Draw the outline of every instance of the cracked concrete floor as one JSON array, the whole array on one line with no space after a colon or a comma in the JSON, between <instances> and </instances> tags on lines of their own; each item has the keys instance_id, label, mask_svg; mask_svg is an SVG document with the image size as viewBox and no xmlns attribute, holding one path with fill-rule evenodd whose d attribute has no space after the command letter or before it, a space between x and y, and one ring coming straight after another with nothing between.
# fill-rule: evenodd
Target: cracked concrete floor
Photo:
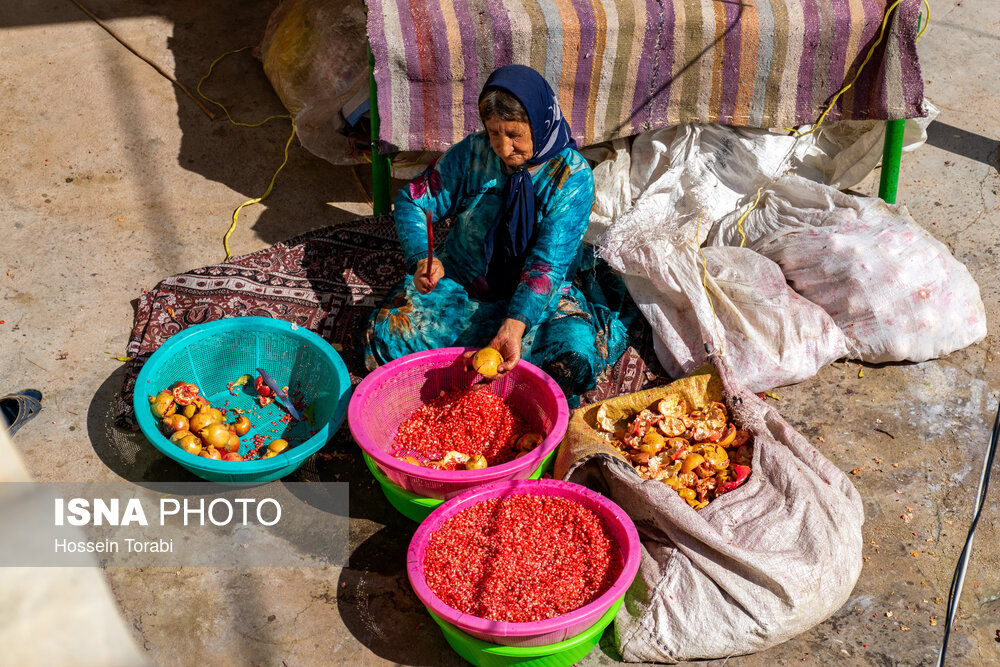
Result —
<instances>
[{"instance_id":1,"label":"cracked concrete floor","mask_svg":"<svg viewBox=\"0 0 1000 667\"><path fill-rule=\"evenodd\" d=\"M140 480L141 471L118 457L124 437L108 425L109 402L121 383L120 362L133 320L132 299L167 276L223 259L221 240L236 204L261 194L279 161L289 127L279 122L253 130L208 120L191 101L64 0L15 0L0 7L0 230L0 374L6 391L38 386L45 394L44 413L18 434L14 443L38 480ZM992 333L985 341L937 361L865 367L860 379L857 364L833 364L808 381L780 390L780 411L844 471L862 469L852 478L865 503L865 567L849 602L829 620L770 651L726 661L730 665L830 664L929 665L937 654L949 582L971 515L974 491L997 400L1000 377ZM165 665L461 664L426 616L404 579L404 552L414 526L392 512L355 456L320 473L351 483L351 566L343 569L109 569L103 573L134 638L154 663ZM980 286L991 333L998 327L998 170L1000 5L982 0L934 1L930 28L919 45L928 96L942 111L925 146L903 158L899 200L970 269ZM88 5L140 50L192 88L216 55L258 41L273 2L250 0L233 12L191 0L121 3L93 0ZM263 205L247 208L230 245L236 255L370 211L349 167L332 167L295 145L273 194ZM950 650L951 665L1000 663L1000 590L996 486L983 513ZM220 63L209 88L240 119L258 119L283 110L253 60L236 57ZM616 662L609 635L582 664L607 666ZM870 195L877 189L877 173L856 189Z\"/></svg>"}]
</instances>

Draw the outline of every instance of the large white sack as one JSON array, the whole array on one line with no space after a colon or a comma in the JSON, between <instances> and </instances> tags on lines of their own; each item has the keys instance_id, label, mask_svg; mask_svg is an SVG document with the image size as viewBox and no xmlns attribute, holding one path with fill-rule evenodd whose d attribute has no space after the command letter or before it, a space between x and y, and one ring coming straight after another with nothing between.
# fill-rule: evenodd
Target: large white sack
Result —
<instances>
[{"instance_id":1,"label":"large white sack","mask_svg":"<svg viewBox=\"0 0 1000 667\"><path fill-rule=\"evenodd\" d=\"M688 124L644 133L633 141L631 154L632 172L631 177L633 201L655 207L669 219L703 214L703 225L706 230L714 222L738 207L746 196L782 174L789 166L788 155L795 145L794 137L775 134L762 130L711 125Z\"/></svg>"},{"instance_id":2,"label":"large white sack","mask_svg":"<svg viewBox=\"0 0 1000 667\"><path fill-rule=\"evenodd\" d=\"M659 293L648 278L626 274L623 279L632 298L654 333L653 340L654 352L661 365L670 377L677 378L684 376L687 369L696 368L705 356L705 344L699 324L684 295L680 290Z\"/></svg>"},{"instance_id":3,"label":"large white sack","mask_svg":"<svg viewBox=\"0 0 1000 667\"><path fill-rule=\"evenodd\" d=\"M908 360L917 362L940 357L984 339L987 332L984 306L978 286L965 266L953 257L946 247L917 225L904 206L891 206L879 199L850 196L830 187L788 174L773 184L741 224L748 247L777 262L793 289L828 312L847 337L850 357L873 363ZM738 245L741 238L734 213L713 229L707 242L719 245Z\"/></svg>"},{"instance_id":4,"label":"large white sack","mask_svg":"<svg viewBox=\"0 0 1000 667\"><path fill-rule=\"evenodd\" d=\"M644 195L666 194L663 203L680 214L690 214L695 208L681 205L694 199L706 210L706 219L713 220L739 206L743 198L785 173L797 174L844 190L860 182L881 163L886 129L886 121L842 121L824 124L814 132L797 138L785 132L707 124L690 124L653 130L637 136L631 145L631 180L633 201ZM940 112L926 98L923 102L924 117L905 120L902 151L914 151L926 141L926 128ZM809 125L800 129L808 132Z\"/></svg>"},{"instance_id":5,"label":"large white sack","mask_svg":"<svg viewBox=\"0 0 1000 667\"><path fill-rule=\"evenodd\" d=\"M663 210L672 210L682 216L704 208L710 222L741 206L748 195L785 173L794 173L844 190L864 179L881 161L886 130L886 121L842 121L823 124L816 132L796 138L785 132L707 124L688 124L652 130L636 136L630 143L620 140L583 149L584 155L595 164L595 211L592 240L640 197L656 196ZM940 112L926 98L923 103L925 117L905 120L903 152L915 150L926 141L926 128ZM630 194L623 190L623 169L629 169Z\"/></svg>"},{"instance_id":6,"label":"large white sack","mask_svg":"<svg viewBox=\"0 0 1000 667\"><path fill-rule=\"evenodd\" d=\"M886 121L840 121L821 125L817 131L804 137L805 144L797 150L790 173L806 177L842 190L858 184L882 162L886 131ZM925 116L905 120L902 142L902 152L911 152L925 143L927 138L926 128L941 113L929 100L924 99L922 105ZM800 131L808 131L810 126L804 126Z\"/></svg>"},{"instance_id":7,"label":"large white sack","mask_svg":"<svg viewBox=\"0 0 1000 667\"><path fill-rule=\"evenodd\" d=\"M723 355L741 384L756 392L794 383L811 377L823 366L847 354L844 336L824 310L790 290L777 264L748 249L735 247L707 247L700 250L694 240L698 227L690 222L677 226L655 215L642 224L634 219L628 225L617 225L600 237L598 253L623 276L635 300L662 344L655 347L660 364L673 376L683 375L703 364L707 357L706 346Z\"/></svg>"},{"instance_id":8,"label":"large white sack","mask_svg":"<svg viewBox=\"0 0 1000 667\"><path fill-rule=\"evenodd\" d=\"M713 358L723 385L724 400L737 424L751 431L754 444L751 474L742 486L715 499L705 508L696 512L668 486L656 480L642 480L629 465L604 453L584 453L569 465L563 479L599 489L628 513L638 526L643 547L639 573L615 619L615 642L620 653L627 662L673 662L701 659L717 659L764 650L800 634L831 616L847 602L862 568L863 503L847 476L812 446L774 408L737 383L726 361ZM573 452L573 442L563 442L563 452Z\"/></svg>"}]
</instances>

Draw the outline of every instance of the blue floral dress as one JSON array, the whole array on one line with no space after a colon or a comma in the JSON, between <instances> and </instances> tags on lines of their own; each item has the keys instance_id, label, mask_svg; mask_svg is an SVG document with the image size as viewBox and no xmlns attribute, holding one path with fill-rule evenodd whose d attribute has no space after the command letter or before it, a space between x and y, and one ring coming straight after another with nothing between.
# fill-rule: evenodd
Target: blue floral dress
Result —
<instances>
[{"instance_id":1,"label":"blue floral dress","mask_svg":"<svg viewBox=\"0 0 1000 667\"><path fill-rule=\"evenodd\" d=\"M534 239L526 254L520 281L509 300L489 301L472 296L488 268L483 243L501 208L507 172L482 132L467 136L398 193L395 203L396 226L408 270L412 273L418 261L427 256L427 212L435 220L453 220L445 243L434 251L445 267L445 275L428 295L417 292L410 276L394 288L372 315L363 341L366 366L371 370L388 361L416 351L453 346L481 347L491 341L505 318L518 319L527 325L522 341L522 358L542 368L556 380L570 400L595 387L598 375L621 356L627 345L626 325L618 316L618 305L609 304L594 278L596 265L591 252L584 253L582 239L588 225L594 190L592 170L578 151L567 147L532 173L537 219Z\"/></svg>"}]
</instances>

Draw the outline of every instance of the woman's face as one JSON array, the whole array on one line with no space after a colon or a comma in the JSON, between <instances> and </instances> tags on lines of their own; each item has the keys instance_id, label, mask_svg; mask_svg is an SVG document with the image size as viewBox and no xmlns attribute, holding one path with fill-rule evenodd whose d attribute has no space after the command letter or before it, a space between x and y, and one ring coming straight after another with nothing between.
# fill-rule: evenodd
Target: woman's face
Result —
<instances>
[{"instance_id":1,"label":"woman's face","mask_svg":"<svg viewBox=\"0 0 1000 667\"><path fill-rule=\"evenodd\" d=\"M529 123L524 121L506 121L495 118L491 118L484 123L492 148L501 160L509 167L518 168L525 164L533 154L533 142Z\"/></svg>"}]
</instances>

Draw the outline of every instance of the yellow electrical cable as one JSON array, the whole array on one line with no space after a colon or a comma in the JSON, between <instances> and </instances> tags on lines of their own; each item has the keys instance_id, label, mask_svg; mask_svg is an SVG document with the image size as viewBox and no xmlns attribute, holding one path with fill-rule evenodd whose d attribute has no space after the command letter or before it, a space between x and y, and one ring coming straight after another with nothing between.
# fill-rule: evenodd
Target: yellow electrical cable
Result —
<instances>
[{"instance_id":1,"label":"yellow electrical cable","mask_svg":"<svg viewBox=\"0 0 1000 667\"><path fill-rule=\"evenodd\" d=\"M284 118L291 119L292 115L286 114L271 116L258 123L253 124L238 122L234 120L224 105L217 101L206 96L201 89L202 84L210 77L217 63L221 61L224 57L244 51L252 47L246 46L241 48L224 53L215 59L211 64L207 73L201 79L197 85L196 90L201 97L222 109L229 121L234 125L244 127L258 127L274 119L280 119Z\"/></svg>"},{"instance_id":2,"label":"yellow electrical cable","mask_svg":"<svg viewBox=\"0 0 1000 667\"><path fill-rule=\"evenodd\" d=\"M720 347L720 356L724 356L725 352L725 341L719 333L718 322L718 317L715 311L711 296L707 287L707 261L700 243L700 224L704 214L704 209L702 209L696 226L695 244L698 248L698 250L703 262L703 286L713 317L713 321L716 337L719 341Z\"/></svg>"},{"instance_id":3,"label":"yellow electrical cable","mask_svg":"<svg viewBox=\"0 0 1000 667\"><path fill-rule=\"evenodd\" d=\"M756 198L752 205L737 219L737 228L741 238L741 242L739 247L743 248L745 246L746 236L743 226L743 223L751 211L755 209L760 199L763 186L762 186L757 190Z\"/></svg>"},{"instance_id":4,"label":"yellow electrical cable","mask_svg":"<svg viewBox=\"0 0 1000 667\"><path fill-rule=\"evenodd\" d=\"M216 64L225 57L252 48L248 46L223 53L212 62L206 75L202 77L197 86L196 90L201 97L219 107L225 114L231 124L242 127L259 127L274 119L289 119L292 126L291 134L285 144L283 161L273 175L265 192L262 196L245 201L236 208L232 217L233 221L223 239L223 243L226 254L226 261L232 257L228 242L230 237L237 227L239 212L246 206L261 202L271 194L278 175L287 163L289 148L296 133L296 129L293 117L288 114L271 116L258 123L243 123L234 120L225 106L219 102L206 96L201 89L202 84L210 77Z\"/></svg>"},{"instance_id":5,"label":"yellow electrical cable","mask_svg":"<svg viewBox=\"0 0 1000 667\"><path fill-rule=\"evenodd\" d=\"M860 75L861 71L873 54L874 50L883 39L885 30L892 11L899 5L902 0L896 0L887 10L881 28L879 38L872 46L862 64L858 69L853 79L834 96L827 108L821 115L811 130L807 132L799 134L795 128L786 128L787 132L796 133L796 136L804 136L815 131L833 106L838 98L852 86ZM930 20L930 6L928 0L922 0L926 14L925 19L921 28L915 38L915 42L919 40L929 26Z\"/></svg>"},{"instance_id":6,"label":"yellow electrical cable","mask_svg":"<svg viewBox=\"0 0 1000 667\"><path fill-rule=\"evenodd\" d=\"M285 145L284 152L284 160L273 175L269 184L264 194L260 197L248 200L239 205L234 211L232 224L226 233L223 240L226 253L226 260L231 259L231 253L228 244L229 237L236 230L238 215L241 209L246 206L258 203L269 196L272 190L278 175L288 161L288 151L296 132L294 120L292 122L292 131Z\"/></svg>"}]
</instances>

